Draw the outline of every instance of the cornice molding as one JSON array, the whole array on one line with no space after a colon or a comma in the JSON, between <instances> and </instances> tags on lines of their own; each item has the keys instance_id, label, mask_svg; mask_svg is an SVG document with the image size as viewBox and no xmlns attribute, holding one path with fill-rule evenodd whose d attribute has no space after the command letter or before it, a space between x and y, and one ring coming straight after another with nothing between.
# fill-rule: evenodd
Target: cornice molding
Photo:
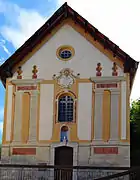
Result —
<instances>
[{"instance_id":1,"label":"cornice molding","mask_svg":"<svg viewBox=\"0 0 140 180\"><path fill-rule=\"evenodd\" d=\"M116 77L112 77L108 76L110 77L107 76L105 77L90 77L90 80L93 82L98 83L102 82L105 83L110 82L114 82L125 81L126 79L126 77L122 76Z\"/></svg>"},{"instance_id":2,"label":"cornice molding","mask_svg":"<svg viewBox=\"0 0 140 180\"><path fill-rule=\"evenodd\" d=\"M44 80L42 79L12 79L10 82L15 85L35 85L40 83Z\"/></svg>"}]
</instances>

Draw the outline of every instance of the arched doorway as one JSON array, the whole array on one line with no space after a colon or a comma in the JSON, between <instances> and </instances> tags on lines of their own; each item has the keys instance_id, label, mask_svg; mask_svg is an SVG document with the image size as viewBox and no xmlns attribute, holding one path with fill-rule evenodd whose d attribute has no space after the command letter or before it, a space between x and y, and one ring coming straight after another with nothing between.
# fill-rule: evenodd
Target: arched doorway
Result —
<instances>
[{"instance_id":1,"label":"arched doorway","mask_svg":"<svg viewBox=\"0 0 140 180\"><path fill-rule=\"evenodd\" d=\"M72 174L73 158L73 149L72 147L62 146L60 147L56 147L55 150L55 163L54 161L55 166L60 166L60 167L56 168L58 167L55 168L55 180L72 180ZM65 166L69 166L69 168L65 168Z\"/></svg>"}]
</instances>

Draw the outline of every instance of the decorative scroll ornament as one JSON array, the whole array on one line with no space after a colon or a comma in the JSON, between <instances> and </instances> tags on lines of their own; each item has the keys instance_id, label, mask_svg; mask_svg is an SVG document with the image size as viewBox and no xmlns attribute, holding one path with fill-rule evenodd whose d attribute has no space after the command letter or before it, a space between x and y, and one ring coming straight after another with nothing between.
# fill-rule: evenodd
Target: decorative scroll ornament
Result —
<instances>
[{"instance_id":1,"label":"decorative scroll ornament","mask_svg":"<svg viewBox=\"0 0 140 180\"><path fill-rule=\"evenodd\" d=\"M18 76L17 74L17 79L22 79L22 71L23 73L21 66L19 66L17 72Z\"/></svg>"},{"instance_id":2,"label":"decorative scroll ornament","mask_svg":"<svg viewBox=\"0 0 140 180\"><path fill-rule=\"evenodd\" d=\"M54 73L53 78L55 80L57 80L57 82L61 87L65 88L69 88L74 84L75 78L79 78L80 74L78 72L77 76L74 75L72 70L71 70L67 68L65 70L64 68L61 72L60 70L60 75L58 76L57 77Z\"/></svg>"},{"instance_id":3,"label":"decorative scroll ornament","mask_svg":"<svg viewBox=\"0 0 140 180\"><path fill-rule=\"evenodd\" d=\"M97 76L101 76L102 74L101 69L102 71L101 63L97 63L96 72L97 70L96 75Z\"/></svg>"},{"instance_id":4,"label":"decorative scroll ornament","mask_svg":"<svg viewBox=\"0 0 140 180\"><path fill-rule=\"evenodd\" d=\"M112 69L113 70L112 75L113 76L118 76L118 70L117 72L118 68L117 65L114 61Z\"/></svg>"},{"instance_id":5,"label":"decorative scroll ornament","mask_svg":"<svg viewBox=\"0 0 140 180\"><path fill-rule=\"evenodd\" d=\"M37 66L35 64L33 67L32 74L33 72L32 79L36 79L37 77L37 71L38 73Z\"/></svg>"}]
</instances>

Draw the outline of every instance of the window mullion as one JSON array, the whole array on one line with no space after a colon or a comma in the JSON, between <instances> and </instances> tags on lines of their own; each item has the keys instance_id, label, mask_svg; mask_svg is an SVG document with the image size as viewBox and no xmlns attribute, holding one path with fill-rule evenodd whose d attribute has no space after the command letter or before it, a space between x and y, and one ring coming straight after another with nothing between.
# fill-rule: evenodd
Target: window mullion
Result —
<instances>
[{"instance_id":1,"label":"window mullion","mask_svg":"<svg viewBox=\"0 0 140 180\"><path fill-rule=\"evenodd\" d=\"M65 117L65 121L67 121L67 113L68 109L67 111L68 106L67 108L68 97L66 95L66 106Z\"/></svg>"}]
</instances>

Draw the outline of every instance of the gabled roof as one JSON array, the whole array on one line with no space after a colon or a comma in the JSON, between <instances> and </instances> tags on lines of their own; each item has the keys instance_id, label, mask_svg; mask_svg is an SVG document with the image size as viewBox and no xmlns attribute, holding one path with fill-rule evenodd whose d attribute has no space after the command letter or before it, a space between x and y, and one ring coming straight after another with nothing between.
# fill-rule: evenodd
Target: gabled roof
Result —
<instances>
[{"instance_id":1,"label":"gabled roof","mask_svg":"<svg viewBox=\"0 0 140 180\"><path fill-rule=\"evenodd\" d=\"M65 19L70 18L77 24L84 28L85 32L89 33L93 38L94 40L99 42L103 47L111 52L113 57L118 57L123 62L124 66L124 72L126 73L130 73L130 88L132 87L133 81L138 67L138 63L122 50L108 38L100 32L85 19L65 3L51 16L51 17L46 23L29 38L20 48L16 50L14 54L5 61L0 67L0 77L5 87L7 77L12 77L13 73L13 69L27 54L33 50L36 46L46 35L50 34L51 31Z\"/></svg>"}]
</instances>

